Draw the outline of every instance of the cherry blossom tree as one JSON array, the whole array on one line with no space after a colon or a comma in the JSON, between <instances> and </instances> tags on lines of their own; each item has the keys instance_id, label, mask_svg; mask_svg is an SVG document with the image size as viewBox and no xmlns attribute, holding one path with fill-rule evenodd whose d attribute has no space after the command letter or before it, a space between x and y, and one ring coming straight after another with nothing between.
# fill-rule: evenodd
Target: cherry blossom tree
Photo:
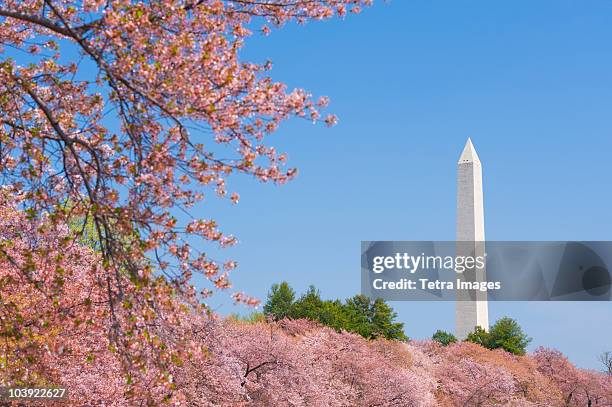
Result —
<instances>
[{"instance_id":1,"label":"cherry blossom tree","mask_svg":"<svg viewBox=\"0 0 612 407\"><path fill-rule=\"evenodd\" d=\"M234 245L237 238L222 232L212 216L195 217L193 208L215 195L237 204L240 196L227 185L230 174L245 174L263 182L284 183L295 177L296 169L286 167L287 157L266 142L284 120L296 117L333 126L337 118L323 114L328 98L315 99L302 89L291 90L270 77L271 64L240 59L244 41L255 32L265 34L289 22L302 23L360 11L370 0L155 0L144 2L125 0L0 0L0 339L0 385L64 385L70 389L69 405L152 405L255 406L266 405L329 406L540 405L612 405L611 381L604 375L576 368L559 352L540 348L534 355L514 356L464 343L442 347L430 341L425 343L367 340L355 334L334 331L305 320L250 323L218 319L204 304L214 290L230 289L229 273L237 262L209 257L209 249ZM209 282L200 292L190 284L193 274L201 275ZM258 301L235 291L234 300L254 305Z\"/></svg>"},{"instance_id":2,"label":"cherry blossom tree","mask_svg":"<svg viewBox=\"0 0 612 407\"><path fill-rule=\"evenodd\" d=\"M295 176L297 170L285 167L286 156L264 142L283 120L293 116L333 125L336 117L319 112L329 103L325 97L316 101L302 89L291 90L269 77L270 64L242 60L239 55L246 38L256 31L265 33L290 21L305 22L359 11L370 0L279 0L271 1L171 0L138 1L0 0L0 173L7 192L20 195L20 207L29 219L43 218L51 231L78 220L82 225L52 242L59 256L45 278L35 269L42 249L25 243L19 249L0 246L3 264L10 263L21 275L22 280L35 287L52 280L58 285L66 268L62 257L86 232L95 244L100 267L90 278L108 311L97 316L107 318L109 344L122 358L123 370L139 370L153 362L166 372L177 352L161 327L167 324L181 330L183 306L205 312L201 305L214 289L229 289L228 273L237 266L235 261L214 259L204 253L210 243L223 247L235 244L236 237L223 233L212 217L194 217L191 208L212 194L238 203L239 195L226 187L227 176L238 172L265 182L284 183ZM201 274L210 284L198 292L190 283L193 273ZM235 291L234 300L253 305L257 300ZM6 310L7 322L21 318L12 307Z\"/></svg>"},{"instance_id":3,"label":"cherry blossom tree","mask_svg":"<svg viewBox=\"0 0 612 407\"><path fill-rule=\"evenodd\" d=\"M0 190L0 334L0 384L7 385L39 386L43 385L64 386L70 389L70 399L76 406L94 402L109 405L159 404L174 393L173 375L177 366L193 355L197 356L202 346L197 332L204 331L209 318L197 312L178 297L173 297L165 284L157 283L154 293L158 296L158 313L168 320L155 319L165 323L155 324L146 315L136 320L127 301L115 310L114 318L110 318L105 285L99 282L105 281L106 272L102 266L101 255L90 248L72 240L70 245L63 245L63 241L71 239L69 227L55 224L47 217L31 217L19 209L22 197ZM121 343L130 349L128 361L108 334L115 320L127 326L134 326L139 329L126 332ZM139 289L125 274L121 281L124 291L132 295Z\"/></svg>"},{"instance_id":4,"label":"cherry blossom tree","mask_svg":"<svg viewBox=\"0 0 612 407\"><path fill-rule=\"evenodd\" d=\"M518 356L500 349L490 350L472 343L465 342L444 346L433 340L426 341L412 341L409 347L414 356L420 351L424 368L439 384L436 396L440 406L454 406L459 405L472 406L497 405L522 406L563 406L563 394L552 379L541 371L537 362L532 356Z\"/></svg>"},{"instance_id":5,"label":"cherry blossom tree","mask_svg":"<svg viewBox=\"0 0 612 407\"><path fill-rule=\"evenodd\" d=\"M569 361L562 353L557 350L539 347L534 354L534 359L538 365L538 369L553 381L563 394L563 400L566 406L591 406L600 405L607 406L612 405L612 383L607 376L598 372L579 369L572 365Z\"/></svg>"},{"instance_id":6,"label":"cherry blossom tree","mask_svg":"<svg viewBox=\"0 0 612 407\"><path fill-rule=\"evenodd\" d=\"M437 373L444 393L449 396L455 405L472 406L506 405L511 400L516 389L513 376L506 370L501 367L491 363L482 362L474 358L466 357L466 347L469 352L471 346L478 345L467 344L452 344L446 347Z\"/></svg>"},{"instance_id":7,"label":"cherry blossom tree","mask_svg":"<svg viewBox=\"0 0 612 407\"><path fill-rule=\"evenodd\" d=\"M237 361L235 376L230 382L236 383L237 378L243 390L244 402L262 405L325 406L359 405L368 406L436 406L434 395L435 381L413 364L410 352L402 342L383 340L369 341L356 334L340 333L307 320L283 321L276 323L243 323L229 320L217 326L218 331L210 337L211 352L224 354L224 358Z\"/></svg>"}]
</instances>

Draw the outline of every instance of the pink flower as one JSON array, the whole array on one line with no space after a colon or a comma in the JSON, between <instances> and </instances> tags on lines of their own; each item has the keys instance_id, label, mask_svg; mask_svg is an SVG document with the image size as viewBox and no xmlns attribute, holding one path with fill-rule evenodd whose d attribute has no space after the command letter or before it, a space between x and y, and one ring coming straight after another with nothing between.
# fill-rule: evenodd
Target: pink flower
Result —
<instances>
[{"instance_id":1,"label":"pink flower","mask_svg":"<svg viewBox=\"0 0 612 407\"><path fill-rule=\"evenodd\" d=\"M338 121L337 117L335 115L329 114L331 115L326 116L325 121L326 125L331 126L329 127L336 125Z\"/></svg>"}]
</instances>

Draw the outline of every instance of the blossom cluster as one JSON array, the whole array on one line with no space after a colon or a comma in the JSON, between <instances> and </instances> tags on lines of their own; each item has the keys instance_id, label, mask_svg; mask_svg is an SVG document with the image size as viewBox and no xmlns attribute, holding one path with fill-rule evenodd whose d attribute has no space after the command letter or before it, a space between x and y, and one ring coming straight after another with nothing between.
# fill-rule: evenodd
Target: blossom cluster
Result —
<instances>
[{"instance_id":1,"label":"blossom cluster","mask_svg":"<svg viewBox=\"0 0 612 407\"><path fill-rule=\"evenodd\" d=\"M0 174L6 191L20 197L19 204L29 218L36 219L49 230L58 230L78 220L83 227L69 228L56 243L60 254L74 241L88 240L96 255L84 255L79 264L92 264L86 276L96 281L106 308L104 316L111 320L108 345L124 356L124 365L155 363L161 369L172 363L172 352L151 340L160 353L147 354L138 335L151 336L145 325L174 329L173 298L179 298L193 308L200 307L214 291L231 289L229 274L237 265L235 261L215 258L209 253L236 244L237 238L221 230L213 218L194 215L212 195L238 203L239 193L229 190L227 179L232 174L245 174L263 182L286 183L296 175L296 169L286 167L287 155L267 144L267 137L291 116L333 125L336 117L322 115L328 98L315 99L303 89L291 89L270 77L271 63L255 63L241 58L244 41L259 27L264 33L291 21L319 20L359 11L370 0L268 0L264 1L178 0L133 1L129 0L0 0ZM39 284L28 275L42 254L25 241L19 249L5 251L4 256L30 284ZM49 269L66 270L64 255L46 256ZM258 300L238 291L231 296L236 301L256 306ZM204 287L194 290L192 276L201 275ZM52 278L60 287L66 278ZM19 316L11 311L7 315L19 321Z\"/></svg>"}]
</instances>

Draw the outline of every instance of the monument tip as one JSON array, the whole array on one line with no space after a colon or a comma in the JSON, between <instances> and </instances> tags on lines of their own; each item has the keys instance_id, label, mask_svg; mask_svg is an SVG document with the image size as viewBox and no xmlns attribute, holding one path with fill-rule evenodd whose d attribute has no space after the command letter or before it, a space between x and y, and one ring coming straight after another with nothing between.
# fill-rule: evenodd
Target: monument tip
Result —
<instances>
[{"instance_id":1,"label":"monument tip","mask_svg":"<svg viewBox=\"0 0 612 407\"><path fill-rule=\"evenodd\" d=\"M479 163L480 161L472 142L470 137L468 137L467 141L458 162L459 164L464 163L477 162Z\"/></svg>"}]
</instances>

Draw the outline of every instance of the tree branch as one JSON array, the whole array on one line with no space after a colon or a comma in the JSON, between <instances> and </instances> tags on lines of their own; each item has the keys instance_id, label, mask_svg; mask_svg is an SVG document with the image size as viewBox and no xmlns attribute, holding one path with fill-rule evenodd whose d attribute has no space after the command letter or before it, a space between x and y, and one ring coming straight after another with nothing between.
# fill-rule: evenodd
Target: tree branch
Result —
<instances>
[{"instance_id":1,"label":"tree branch","mask_svg":"<svg viewBox=\"0 0 612 407\"><path fill-rule=\"evenodd\" d=\"M63 27L50 20L46 18L12 11L4 9L0 9L0 16L17 19L22 21L27 22L44 27L55 32L64 36L71 37L71 32Z\"/></svg>"}]
</instances>

